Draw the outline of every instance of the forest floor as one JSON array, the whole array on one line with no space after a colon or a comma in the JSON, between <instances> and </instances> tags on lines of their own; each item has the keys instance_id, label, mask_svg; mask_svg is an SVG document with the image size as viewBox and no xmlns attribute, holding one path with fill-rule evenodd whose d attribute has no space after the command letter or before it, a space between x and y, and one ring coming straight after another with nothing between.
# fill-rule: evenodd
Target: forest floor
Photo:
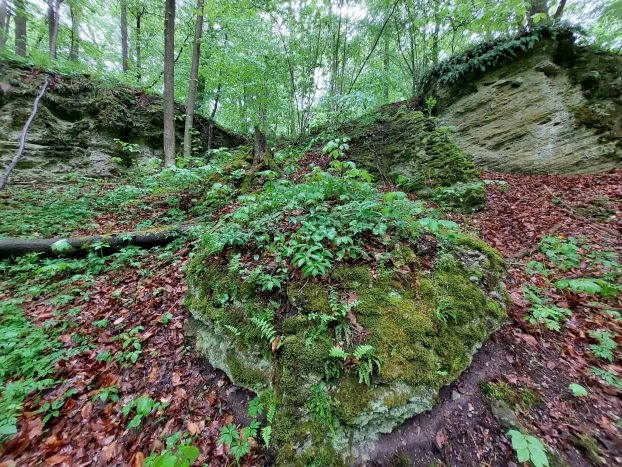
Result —
<instances>
[{"instance_id":1,"label":"forest floor","mask_svg":"<svg viewBox=\"0 0 622 467\"><path fill-rule=\"evenodd\" d=\"M410 420L392 434L382 437L365 462L369 465L413 463L417 465L508 465L516 458L505 433L517 423L573 465L622 465L622 384L618 345L622 336L622 301L591 285L585 291L553 285L560 279L594 277L620 266L622 218L622 171L598 176L524 176L484 172L482 180L490 180L486 210L472 215L448 214L466 230L479 235L502 253L508 264L507 284L512 300L509 322L477 353L472 367L452 386L443 390L440 403L431 411ZM127 249L108 258L70 259L34 266L24 259L11 274L0 275L0 302L5 302L2 321L9 319L31 350L34 344L46 347L13 305L19 304L27 320L57 335L61 347L41 349L44 357L62 351L64 356L35 371L61 384L49 383L24 400L22 415L17 419L16 431L0 448L0 465L142 465L150 453L191 444L200 448L199 461L218 466L232 463L225 448L217 444L220 428L232 422L243 423L250 394L233 387L223 374L210 368L193 350L183 299L186 290L184 269L192 250L192 240L182 238L168 246L145 251ZM155 209L146 214L140 209L100 214L93 227L72 223L70 231L83 234L134 228L148 217L157 220L168 212L153 198ZM545 310L567 309L572 313L559 321L559 332L529 321L536 299ZM243 459L245 465L263 464L267 454L257 448ZM569 390L571 384L581 385L586 394ZM525 286L531 287L532 298L526 297ZM605 342L604 331L615 344Z\"/></svg>"}]
</instances>

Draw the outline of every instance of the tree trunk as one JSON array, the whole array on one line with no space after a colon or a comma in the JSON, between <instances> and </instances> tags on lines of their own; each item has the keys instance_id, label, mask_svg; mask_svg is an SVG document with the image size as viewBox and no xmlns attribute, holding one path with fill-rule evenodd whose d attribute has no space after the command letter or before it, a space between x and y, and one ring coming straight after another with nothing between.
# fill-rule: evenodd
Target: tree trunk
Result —
<instances>
[{"instance_id":1,"label":"tree trunk","mask_svg":"<svg viewBox=\"0 0 622 467\"><path fill-rule=\"evenodd\" d=\"M135 50L135 68L136 80L140 86L142 79L142 68L141 45L141 40L142 34L141 25L142 17L144 10L136 13L136 34L135 41L136 39Z\"/></svg>"},{"instance_id":2,"label":"tree trunk","mask_svg":"<svg viewBox=\"0 0 622 467\"><path fill-rule=\"evenodd\" d=\"M49 44L49 56L51 60L55 60L57 57L57 44L58 34L59 18L60 0L48 0L48 22Z\"/></svg>"},{"instance_id":3,"label":"tree trunk","mask_svg":"<svg viewBox=\"0 0 622 467\"><path fill-rule=\"evenodd\" d=\"M79 49L80 37L79 33L80 25L80 18L81 12L78 5L74 2L70 2L71 27L71 45L69 57L71 61L77 62L79 58Z\"/></svg>"},{"instance_id":4,"label":"tree trunk","mask_svg":"<svg viewBox=\"0 0 622 467\"><path fill-rule=\"evenodd\" d=\"M121 16L120 20L121 24L121 36L122 58L122 68L124 73L128 73L129 69L128 44L128 37L127 14L127 0L120 0L121 12Z\"/></svg>"},{"instance_id":5,"label":"tree trunk","mask_svg":"<svg viewBox=\"0 0 622 467\"><path fill-rule=\"evenodd\" d=\"M175 20L175 0L165 0L165 41L164 74L164 91L163 95L164 103L164 162L166 166L175 164L175 132L174 109L174 65L175 59L174 54L175 50L174 42Z\"/></svg>"},{"instance_id":6,"label":"tree trunk","mask_svg":"<svg viewBox=\"0 0 622 467\"><path fill-rule=\"evenodd\" d=\"M27 55L27 21L24 0L14 0L15 14L15 51L17 55L24 57Z\"/></svg>"},{"instance_id":7,"label":"tree trunk","mask_svg":"<svg viewBox=\"0 0 622 467\"><path fill-rule=\"evenodd\" d=\"M103 253L110 253L129 245L135 245L147 248L168 244L177 237L179 233L187 232L193 227L189 225L181 225L163 229L157 232L149 231L139 231L109 235L101 235L65 238L61 237L46 239L28 239L10 238L0 239L0 258L23 255L34 252L50 255L74 255L85 254L93 250L88 247L97 242L101 242L108 246L103 248ZM60 240L66 240L71 248L62 252L55 251L51 246Z\"/></svg>"},{"instance_id":8,"label":"tree trunk","mask_svg":"<svg viewBox=\"0 0 622 467\"><path fill-rule=\"evenodd\" d=\"M566 4L566 0L561 0L553 17L555 20L559 20L562 17L564 9Z\"/></svg>"},{"instance_id":9,"label":"tree trunk","mask_svg":"<svg viewBox=\"0 0 622 467\"><path fill-rule=\"evenodd\" d=\"M548 19L548 4L547 0L529 0L529 7L527 13L527 25L530 30L534 25L534 16L540 14L544 14L546 19Z\"/></svg>"},{"instance_id":10,"label":"tree trunk","mask_svg":"<svg viewBox=\"0 0 622 467\"><path fill-rule=\"evenodd\" d=\"M389 80L390 52L390 41L389 32L388 28L384 35L384 53L383 60L384 74L383 93L383 97L384 103L389 103Z\"/></svg>"},{"instance_id":11,"label":"tree trunk","mask_svg":"<svg viewBox=\"0 0 622 467\"><path fill-rule=\"evenodd\" d=\"M203 27L203 20L204 0L197 0L197 16L195 28L190 79L187 104L183 148L183 154L185 158L190 157L192 150L192 132L197 93L197 81L200 62L200 49Z\"/></svg>"},{"instance_id":12,"label":"tree trunk","mask_svg":"<svg viewBox=\"0 0 622 467\"><path fill-rule=\"evenodd\" d=\"M254 125L254 159L253 166L256 168L260 166L263 162L267 151L267 142L265 136L261 131L258 125Z\"/></svg>"},{"instance_id":13,"label":"tree trunk","mask_svg":"<svg viewBox=\"0 0 622 467\"><path fill-rule=\"evenodd\" d=\"M5 29L7 21L7 14L8 10L7 5L7 0L0 0L0 48L5 46L6 40Z\"/></svg>"}]
</instances>

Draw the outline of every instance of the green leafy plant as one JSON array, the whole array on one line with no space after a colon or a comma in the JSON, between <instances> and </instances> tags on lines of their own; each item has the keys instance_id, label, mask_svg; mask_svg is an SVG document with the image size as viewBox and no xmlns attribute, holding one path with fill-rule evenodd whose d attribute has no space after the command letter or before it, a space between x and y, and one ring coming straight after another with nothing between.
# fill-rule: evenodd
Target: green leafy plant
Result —
<instances>
[{"instance_id":1,"label":"green leafy plant","mask_svg":"<svg viewBox=\"0 0 622 467\"><path fill-rule=\"evenodd\" d=\"M574 397L580 398L581 397L585 397L589 394L588 393L587 389L581 385L576 383L571 383L568 388Z\"/></svg>"},{"instance_id":2,"label":"green leafy plant","mask_svg":"<svg viewBox=\"0 0 622 467\"><path fill-rule=\"evenodd\" d=\"M617 347L617 344L613 338L612 334L604 330L594 330L589 332L590 337L598 341L596 342L598 343L589 345L590 351L598 358L602 358L612 363L614 359L614 353Z\"/></svg>"},{"instance_id":3,"label":"green leafy plant","mask_svg":"<svg viewBox=\"0 0 622 467\"><path fill-rule=\"evenodd\" d=\"M142 395L132 400L127 404L123 406L122 411L123 416L127 417L132 412L136 413L127 426L128 429L137 428L142 424L144 418L146 418L154 411L162 410L168 406L168 403L157 402L147 395Z\"/></svg>"},{"instance_id":4,"label":"green leafy plant","mask_svg":"<svg viewBox=\"0 0 622 467\"><path fill-rule=\"evenodd\" d=\"M37 412L45 415L43 419L43 423L44 425L52 418L58 417L62 408L69 399L74 395L78 393L77 389L71 388L64 393L60 396L55 399L51 402L45 402Z\"/></svg>"},{"instance_id":5,"label":"green leafy plant","mask_svg":"<svg viewBox=\"0 0 622 467\"><path fill-rule=\"evenodd\" d=\"M319 384L316 384L311 387L311 395L306 405L316 421L324 426L327 426L332 437L335 433L334 422L334 410L333 403L328 393L323 385Z\"/></svg>"},{"instance_id":6,"label":"green leafy plant","mask_svg":"<svg viewBox=\"0 0 622 467\"><path fill-rule=\"evenodd\" d=\"M97 394L93 398L94 401L100 401L104 403L108 401L115 402L115 403L120 400L119 395L119 390L116 386L112 385L107 387L101 388Z\"/></svg>"},{"instance_id":7,"label":"green leafy plant","mask_svg":"<svg viewBox=\"0 0 622 467\"><path fill-rule=\"evenodd\" d=\"M330 156L334 160L338 159L344 156L346 151L349 149L349 144L350 138L346 137L341 137L329 141L322 149L322 153Z\"/></svg>"},{"instance_id":8,"label":"green leafy plant","mask_svg":"<svg viewBox=\"0 0 622 467\"><path fill-rule=\"evenodd\" d=\"M615 297L618 292L618 288L605 280L597 278L578 278L574 279L566 279L560 280L555 283L556 287L561 290L570 290L579 293L586 293L590 295L599 295L606 298L609 297Z\"/></svg>"},{"instance_id":9,"label":"green leafy plant","mask_svg":"<svg viewBox=\"0 0 622 467\"><path fill-rule=\"evenodd\" d=\"M580 265L580 249L578 241L575 238L571 237L566 238L558 236L545 236L542 240L540 249L554 266L563 271L566 271L572 268L578 268Z\"/></svg>"},{"instance_id":10,"label":"green leafy plant","mask_svg":"<svg viewBox=\"0 0 622 467\"><path fill-rule=\"evenodd\" d=\"M561 331L561 325L573 314L569 309L552 305L551 300L547 297L540 296L541 290L531 284L523 289L525 296L531 303L530 309L530 313L525 319L534 325L541 324L554 331Z\"/></svg>"},{"instance_id":11,"label":"green leafy plant","mask_svg":"<svg viewBox=\"0 0 622 467\"><path fill-rule=\"evenodd\" d=\"M22 410L24 401L31 393L54 387L57 383L53 377L56 362L70 354L63 348L55 330L47 330L30 322L22 310L22 300L17 298L0 301L0 326L2 330L2 339L0 339L0 391L3 395L0 399L0 441L17 432L17 420Z\"/></svg>"},{"instance_id":12,"label":"green leafy plant","mask_svg":"<svg viewBox=\"0 0 622 467\"><path fill-rule=\"evenodd\" d=\"M357 373L359 377L359 383L363 383L367 385L371 385L371 376L375 367L379 370L381 365L380 361L377 357L374 347L370 345L358 345L354 351L353 355L357 369Z\"/></svg>"},{"instance_id":13,"label":"green leafy plant","mask_svg":"<svg viewBox=\"0 0 622 467\"><path fill-rule=\"evenodd\" d=\"M594 375L598 377L606 383L618 389L622 390L622 379L615 374L611 371L595 367L591 367L591 371Z\"/></svg>"},{"instance_id":14,"label":"green leafy plant","mask_svg":"<svg viewBox=\"0 0 622 467\"><path fill-rule=\"evenodd\" d=\"M512 447L516 453L518 462L529 462L536 467L546 467L550 465L546 453L546 448L542 442L539 439L516 430L510 430L506 433L511 439Z\"/></svg>"},{"instance_id":15,"label":"green leafy plant","mask_svg":"<svg viewBox=\"0 0 622 467\"><path fill-rule=\"evenodd\" d=\"M187 438L182 432L178 432L166 438L166 447L162 452L158 453L153 452L144 460L144 467L188 467L194 463L200 456L200 450L195 446L190 445L191 439Z\"/></svg>"},{"instance_id":16,"label":"green leafy plant","mask_svg":"<svg viewBox=\"0 0 622 467\"><path fill-rule=\"evenodd\" d=\"M225 445L229 447L229 454L234 457L237 465L240 465L240 462L243 457L250 453L251 449L251 444L247 437L241 436L240 431L236 425L232 423L220 428L220 436L218 440L218 445Z\"/></svg>"},{"instance_id":17,"label":"green leafy plant","mask_svg":"<svg viewBox=\"0 0 622 467\"><path fill-rule=\"evenodd\" d=\"M118 340L122 340L121 349L115 355L116 360L122 363L136 363L142 351L142 345L138 334L145 329L143 326L136 326L129 331L121 334L114 339Z\"/></svg>"}]
</instances>

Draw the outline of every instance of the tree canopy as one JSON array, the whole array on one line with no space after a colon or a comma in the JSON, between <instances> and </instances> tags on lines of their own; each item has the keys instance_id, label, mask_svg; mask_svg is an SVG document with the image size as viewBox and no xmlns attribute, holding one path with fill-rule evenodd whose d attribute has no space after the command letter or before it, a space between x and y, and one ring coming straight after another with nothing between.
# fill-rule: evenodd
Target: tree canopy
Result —
<instances>
[{"instance_id":1,"label":"tree canopy","mask_svg":"<svg viewBox=\"0 0 622 467\"><path fill-rule=\"evenodd\" d=\"M340 123L384 103L408 98L418 93L422 76L441 61L481 41L514 34L543 22L564 21L580 24L586 31L585 40L615 50L622 48L621 1L489 0L338 0L334 1L206 0L204 5L196 97L196 112L212 117L243 134L251 134L256 125L269 136L296 136L324 123ZM3 56L20 55L37 64L70 72L85 72L105 79L120 80L151 92L162 92L164 79L164 42L165 2L160 0L1 0L0 5L0 49ZM174 39L175 100L187 102L198 12L196 0L177 0Z\"/></svg>"}]
</instances>

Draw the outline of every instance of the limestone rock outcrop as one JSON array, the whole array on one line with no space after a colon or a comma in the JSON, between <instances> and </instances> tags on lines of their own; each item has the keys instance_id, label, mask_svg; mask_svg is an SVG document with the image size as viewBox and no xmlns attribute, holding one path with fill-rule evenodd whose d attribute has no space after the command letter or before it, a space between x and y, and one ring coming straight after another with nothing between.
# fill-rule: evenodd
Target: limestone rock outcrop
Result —
<instances>
[{"instance_id":1,"label":"limestone rock outcrop","mask_svg":"<svg viewBox=\"0 0 622 467\"><path fill-rule=\"evenodd\" d=\"M49 89L42 98L39 111L28 132L24 154L11 177L11 182L51 182L73 173L100 178L120 173L129 162L126 157L142 159L162 156L162 99L133 88L118 86L111 87L82 75L70 76L55 74L51 76ZM7 61L0 63L0 170L7 166L16 152L22 128L32 109L33 100L41 85L43 71ZM234 147L246 143L246 139L215 124L213 131L212 147ZM197 115L195 125L197 146L206 147L210 121ZM183 139L183 119L176 119L179 145ZM122 143L133 144L131 155L124 151ZM184 108L177 105L176 113L183 116Z\"/></svg>"},{"instance_id":2,"label":"limestone rock outcrop","mask_svg":"<svg viewBox=\"0 0 622 467\"><path fill-rule=\"evenodd\" d=\"M622 56L574 44L573 33L561 31L554 35L545 31L531 41L527 35L513 41L517 44L513 49L511 41L474 51L468 59L475 64L457 78L446 79L452 68L449 64L444 71L431 78L426 90L427 94L437 96L439 116L442 124L455 128L454 138L458 146L473 157L478 166L487 170L533 174L563 174L600 172L622 166ZM467 70L468 61L453 63L456 70Z\"/></svg>"}]
</instances>

